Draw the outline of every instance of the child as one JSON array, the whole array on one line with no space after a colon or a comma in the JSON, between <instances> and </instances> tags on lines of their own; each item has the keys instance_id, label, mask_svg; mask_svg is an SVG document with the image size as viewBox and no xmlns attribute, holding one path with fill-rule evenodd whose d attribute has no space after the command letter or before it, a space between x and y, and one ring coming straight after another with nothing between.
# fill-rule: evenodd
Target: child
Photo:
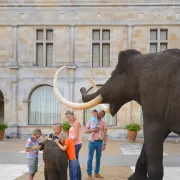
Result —
<instances>
[{"instance_id":1,"label":"child","mask_svg":"<svg viewBox=\"0 0 180 180\"><path fill-rule=\"evenodd\" d=\"M90 121L90 129L100 128L99 123L97 118L98 112L96 109L94 109L91 114L92 115ZM94 139L93 141L93 136L95 132L92 132L90 136L90 141L92 141L93 143ZM98 135L99 139L103 140L102 136L100 134Z\"/></svg>"},{"instance_id":2,"label":"child","mask_svg":"<svg viewBox=\"0 0 180 180\"><path fill-rule=\"evenodd\" d=\"M39 140L38 140L39 138L42 134L41 129L34 129L32 133L32 136L29 137L26 143L26 147L25 151L27 152L28 165L29 173L29 180L33 180L34 176L38 169L38 158L39 150L41 147L39 144Z\"/></svg>"},{"instance_id":3,"label":"child","mask_svg":"<svg viewBox=\"0 0 180 180\"><path fill-rule=\"evenodd\" d=\"M49 134L48 140L54 140L58 139L58 137L61 132L61 124L59 123L55 123L54 126L54 133Z\"/></svg>"},{"instance_id":4,"label":"child","mask_svg":"<svg viewBox=\"0 0 180 180\"><path fill-rule=\"evenodd\" d=\"M65 133L61 133L59 136L59 139L56 139L56 143L59 147L61 149L64 151L66 151L69 162L69 172L70 180L81 180L81 177L79 177L80 166L78 160L76 159L75 148L74 141L71 139L67 137L69 136ZM59 140L60 140L63 145L60 144Z\"/></svg>"}]
</instances>

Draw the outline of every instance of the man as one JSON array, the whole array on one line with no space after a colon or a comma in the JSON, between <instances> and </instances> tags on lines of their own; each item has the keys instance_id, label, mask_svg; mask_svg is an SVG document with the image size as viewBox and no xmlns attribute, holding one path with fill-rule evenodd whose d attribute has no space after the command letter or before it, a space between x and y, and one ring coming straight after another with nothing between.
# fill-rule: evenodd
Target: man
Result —
<instances>
[{"instance_id":1,"label":"man","mask_svg":"<svg viewBox=\"0 0 180 180\"><path fill-rule=\"evenodd\" d=\"M105 111L101 110L97 116L100 128L100 129L98 128L94 129L90 129L90 125L89 121L86 127L86 133L90 133L94 132L93 139L93 141L89 141L88 146L88 157L87 166L88 180L92 180L92 162L95 149L96 151L96 163L94 171L95 175L93 176L96 178L103 178L103 176L99 173L100 169L100 163L102 151L106 148L107 136L107 126L106 122L101 119L105 116ZM103 140L98 137L99 134L98 130L103 136Z\"/></svg>"}]
</instances>

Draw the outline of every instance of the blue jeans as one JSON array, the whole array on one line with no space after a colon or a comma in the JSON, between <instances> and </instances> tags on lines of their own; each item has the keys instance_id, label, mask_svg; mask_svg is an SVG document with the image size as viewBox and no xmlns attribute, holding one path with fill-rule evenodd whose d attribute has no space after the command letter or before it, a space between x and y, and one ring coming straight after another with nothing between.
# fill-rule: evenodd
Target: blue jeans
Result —
<instances>
[{"instance_id":1,"label":"blue jeans","mask_svg":"<svg viewBox=\"0 0 180 180\"><path fill-rule=\"evenodd\" d=\"M82 144L76 144L75 147L76 158L79 163L79 152L82 146ZM81 172L81 168L79 168L78 174L79 180L81 180L82 175ZM79 165L80 167L80 162Z\"/></svg>"},{"instance_id":2,"label":"blue jeans","mask_svg":"<svg viewBox=\"0 0 180 180\"><path fill-rule=\"evenodd\" d=\"M95 149L96 151L96 161L94 173L97 174L99 173L100 167L100 161L102 153L102 147L103 141L101 140L96 140L93 142L89 141L88 146L88 155L87 168L87 172L89 176L92 175L92 162Z\"/></svg>"},{"instance_id":3,"label":"blue jeans","mask_svg":"<svg viewBox=\"0 0 180 180\"><path fill-rule=\"evenodd\" d=\"M79 160L79 152L82 146L82 144L77 144L75 145L75 149L76 153L75 151L76 155L76 159Z\"/></svg>"},{"instance_id":4,"label":"blue jeans","mask_svg":"<svg viewBox=\"0 0 180 180\"><path fill-rule=\"evenodd\" d=\"M70 180L81 180L81 177L78 175L80 175L79 170L80 172L80 168L79 163L77 159L73 160L69 160L69 170Z\"/></svg>"}]
</instances>

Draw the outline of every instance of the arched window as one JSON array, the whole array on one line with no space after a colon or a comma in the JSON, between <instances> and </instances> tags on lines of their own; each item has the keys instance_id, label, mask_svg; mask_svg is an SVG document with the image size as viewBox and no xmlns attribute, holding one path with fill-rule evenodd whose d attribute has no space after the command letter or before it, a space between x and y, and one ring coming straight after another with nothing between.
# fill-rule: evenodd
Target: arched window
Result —
<instances>
[{"instance_id":1,"label":"arched window","mask_svg":"<svg viewBox=\"0 0 180 180\"><path fill-rule=\"evenodd\" d=\"M100 105L98 105L94 107L86 110L84 110L84 125L88 124L87 123L90 119L92 110L95 109L98 111L102 110ZM110 115L112 114L106 113L105 117L103 118L106 122L108 126L116 126L117 124L117 119L115 115L114 117L112 116ZM88 92L88 94L90 94L94 92L93 88L90 88ZM102 85L97 85L97 88L100 89ZM105 104L105 105L109 107L109 104Z\"/></svg>"},{"instance_id":2,"label":"arched window","mask_svg":"<svg viewBox=\"0 0 180 180\"><path fill-rule=\"evenodd\" d=\"M29 124L34 125L32 124L41 125L50 125L54 123L55 122L59 122L60 116L60 104L58 100L56 98L53 91L53 87L51 86L45 85L37 88L32 92L30 96L29 113Z\"/></svg>"}]
</instances>

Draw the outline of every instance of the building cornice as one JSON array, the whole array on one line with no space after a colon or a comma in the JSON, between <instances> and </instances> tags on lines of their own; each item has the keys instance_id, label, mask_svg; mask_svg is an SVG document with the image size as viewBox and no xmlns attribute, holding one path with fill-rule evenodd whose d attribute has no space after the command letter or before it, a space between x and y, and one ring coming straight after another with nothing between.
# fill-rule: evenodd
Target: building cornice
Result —
<instances>
[{"instance_id":1,"label":"building cornice","mask_svg":"<svg viewBox=\"0 0 180 180\"><path fill-rule=\"evenodd\" d=\"M120 6L124 7L129 6L129 7L134 6L180 6L180 3L174 2L176 3L170 3L172 2L166 3L162 3L161 1L156 3L157 2L137 3L128 3L126 2L122 3L114 2L116 3L101 2L97 2L95 3L94 1L84 2L85 1L80 2L68 3L65 1L64 2L58 3L42 3L27 4L13 3L15 4L0 3L0 7L34 7L83 7L95 7L93 6L100 7L111 7L115 6L116 7Z\"/></svg>"},{"instance_id":2,"label":"building cornice","mask_svg":"<svg viewBox=\"0 0 180 180\"><path fill-rule=\"evenodd\" d=\"M90 11L93 12L108 12L117 13L132 12L132 10L136 12L140 11L144 13L147 12L165 12L176 12L178 13L180 8L180 4L175 6L174 5L170 6L163 6L159 4L159 6L150 6L152 5L144 6L111 6L102 6L100 5L97 10L97 8L93 8L97 6L90 6L90 7L82 5L83 6L75 6L65 7L57 6L51 7L52 6L43 7L39 7L38 10L36 6L30 7L32 6L26 7L21 7L23 6L17 7L19 6L8 7L4 7L0 5L0 13L10 13L8 12L15 13L24 13L28 14L35 13L45 13L43 12L50 13L57 13L62 14L71 13L71 14L78 13L82 13Z\"/></svg>"},{"instance_id":3,"label":"building cornice","mask_svg":"<svg viewBox=\"0 0 180 180\"><path fill-rule=\"evenodd\" d=\"M72 25L81 26L85 25L88 26L157 26L180 25L180 20L172 20L158 21L152 20L154 21L138 20L131 21L113 20L109 20L105 21L101 20L83 20L77 20L79 21L73 20L64 20L60 21L49 21L45 22L39 21L27 21L23 23L22 21L20 22L16 21L16 24L18 24L18 26L68 26ZM15 23L14 22L6 21L0 21L0 26L13 26L11 25Z\"/></svg>"}]
</instances>

